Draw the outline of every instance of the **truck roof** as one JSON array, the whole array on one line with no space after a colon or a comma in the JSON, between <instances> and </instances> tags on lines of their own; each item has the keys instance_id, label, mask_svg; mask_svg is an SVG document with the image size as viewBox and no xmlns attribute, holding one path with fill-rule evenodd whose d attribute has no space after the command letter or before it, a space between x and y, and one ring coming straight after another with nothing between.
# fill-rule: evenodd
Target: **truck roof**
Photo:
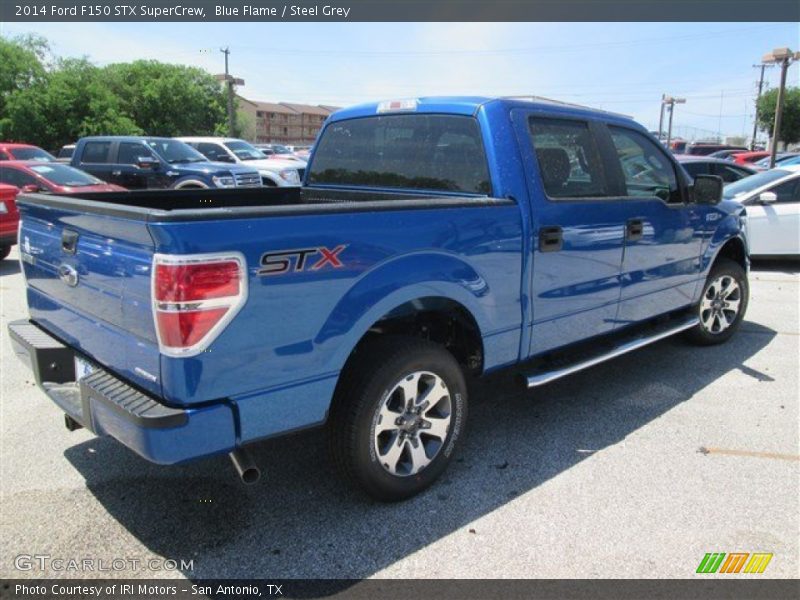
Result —
<instances>
[{"instance_id":1,"label":"truck roof","mask_svg":"<svg viewBox=\"0 0 800 600\"><path fill-rule=\"evenodd\" d=\"M330 117L330 121L336 121L379 114L402 113L414 112L421 113L437 113L473 115L483 106L496 103L504 105L509 109L516 108L538 108L577 115L582 114L627 121L632 120L630 116L532 95L530 96L500 97L470 96L452 96L407 98L362 104L339 110Z\"/></svg>"},{"instance_id":2,"label":"truck roof","mask_svg":"<svg viewBox=\"0 0 800 600\"><path fill-rule=\"evenodd\" d=\"M163 136L134 135L109 135L105 136L86 136L81 138L78 142L89 141L131 141L154 140L172 140L176 138L172 138Z\"/></svg>"}]
</instances>

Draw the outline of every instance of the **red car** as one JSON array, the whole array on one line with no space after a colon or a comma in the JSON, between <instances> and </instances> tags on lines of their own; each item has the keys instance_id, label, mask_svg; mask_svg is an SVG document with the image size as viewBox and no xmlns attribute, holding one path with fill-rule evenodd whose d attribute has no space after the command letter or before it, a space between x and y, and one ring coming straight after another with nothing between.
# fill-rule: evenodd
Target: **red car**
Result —
<instances>
[{"instance_id":1,"label":"red car","mask_svg":"<svg viewBox=\"0 0 800 600\"><path fill-rule=\"evenodd\" d=\"M734 162L745 165L756 162L761 159L770 155L770 152L766 151L752 151L748 152L744 152L733 155Z\"/></svg>"},{"instance_id":2,"label":"red car","mask_svg":"<svg viewBox=\"0 0 800 600\"><path fill-rule=\"evenodd\" d=\"M0 162L0 183L12 185L26 193L39 192L48 192L67 195L73 193L126 191L126 189L117 185L107 183L83 171L61 163L51 162L34 161L12 161Z\"/></svg>"},{"instance_id":3,"label":"red car","mask_svg":"<svg viewBox=\"0 0 800 600\"><path fill-rule=\"evenodd\" d=\"M33 145L17 143L10 143L0 142L0 161L21 160L30 160L46 162L55 161L55 157L41 148Z\"/></svg>"},{"instance_id":4,"label":"red car","mask_svg":"<svg viewBox=\"0 0 800 600\"><path fill-rule=\"evenodd\" d=\"M12 246L17 243L19 216L15 201L18 190L16 187L0 184L0 260L5 259L9 254Z\"/></svg>"}]
</instances>

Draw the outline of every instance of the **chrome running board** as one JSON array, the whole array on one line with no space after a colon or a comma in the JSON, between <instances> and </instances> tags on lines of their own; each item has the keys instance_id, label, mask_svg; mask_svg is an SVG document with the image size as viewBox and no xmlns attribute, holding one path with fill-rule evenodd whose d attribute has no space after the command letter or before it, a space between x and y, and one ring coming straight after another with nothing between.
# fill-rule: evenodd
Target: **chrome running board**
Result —
<instances>
[{"instance_id":1,"label":"chrome running board","mask_svg":"<svg viewBox=\"0 0 800 600\"><path fill-rule=\"evenodd\" d=\"M668 328L647 336L627 341L604 353L559 369L544 371L525 376L528 388L534 388L596 365L671 336L696 326L700 322L696 316Z\"/></svg>"}]
</instances>

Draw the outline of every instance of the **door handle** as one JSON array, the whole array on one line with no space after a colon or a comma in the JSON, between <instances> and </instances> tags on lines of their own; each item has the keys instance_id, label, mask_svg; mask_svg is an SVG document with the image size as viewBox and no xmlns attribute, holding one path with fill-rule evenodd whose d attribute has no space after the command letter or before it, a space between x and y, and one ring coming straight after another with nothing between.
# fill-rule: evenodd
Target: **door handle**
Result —
<instances>
[{"instance_id":1,"label":"door handle","mask_svg":"<svg viewBox=\"0 0 800 600\"><path fill-rule=\"evenodd\" d=\"M631 219L627 221L626 228L626 237L625 235L627 241L637 241L642 239L644 226L642 219Z\"/></svg>"},{"instance_id":2,"label":"door handle","mask_svg":"<svg viewBox=\"0 0 800 600\"><path fill-rule=\"evenodd\" d=\"M112 170L111 174L114 176L120 176L121 174L121 170Z\"/></svg>"},{"instance_id":3,"label":"door handle","mask_svg":"<svg viewBox=\"0 0 800 600\"><path fill-rule=\"evenodd\" d=\"M553 252L560 251L563 246L563 234L561 226L545 226L540 229L539 234L539 248L540 252Z\"/></svg>"}]
</instances>

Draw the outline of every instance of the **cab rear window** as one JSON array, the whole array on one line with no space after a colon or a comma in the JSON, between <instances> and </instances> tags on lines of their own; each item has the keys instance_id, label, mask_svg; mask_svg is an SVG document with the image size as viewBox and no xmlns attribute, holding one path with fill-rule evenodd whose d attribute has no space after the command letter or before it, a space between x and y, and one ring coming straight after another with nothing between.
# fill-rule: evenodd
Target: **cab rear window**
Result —
<instances>
[{"instance_id":1,"label":"cab rear window","mask_svg":"<svg viewBox=\"0 0 800 600\"><path fill-rule=\"evenodd\" d=\"M387 115L334 122L326 128L318 144L308 178L309 183L388 188L441 191L488 195L491 191L489 174L482 140L477 122L473 117L450 115L415 115Z\"/></svg>"}]
</instances>

